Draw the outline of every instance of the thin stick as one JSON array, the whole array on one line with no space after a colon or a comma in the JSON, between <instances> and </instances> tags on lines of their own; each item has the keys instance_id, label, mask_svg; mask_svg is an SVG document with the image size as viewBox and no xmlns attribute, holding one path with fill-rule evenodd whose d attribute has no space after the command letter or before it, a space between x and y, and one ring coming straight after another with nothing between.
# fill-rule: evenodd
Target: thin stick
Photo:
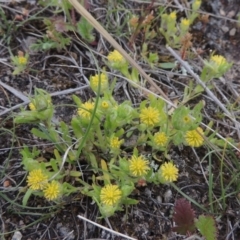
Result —
<instances>
[{"instance_id":1,"label":"thin stick","mask_svg":"<svg viewBox=\"0 0 240 240\"><path fill-rule=\"evenodd\" d=\"M190 66L183 60L182 59L171 47L167 46L166 47L167 49L180 63L194 78L197 82L197 83L203 87L206 92L217 104L230 119L232 119L232 115L218 99L205 84L196 73L194 73Z\"/></svg>"},{"instance_id":2,"label":"thin stick","mask_svg":"<svg viewBox=\"0 0 240 240\"><path fill-rule=\"evenodd\" d=\"M137 239L129 237L130 236L125 235L110 229L103 226L88 219L82 216L78 215L77 217L94 225L103 229L112 233L113 234L123 237L127 239L133 240L137 240Z\"/></svg>"}]
</instances>

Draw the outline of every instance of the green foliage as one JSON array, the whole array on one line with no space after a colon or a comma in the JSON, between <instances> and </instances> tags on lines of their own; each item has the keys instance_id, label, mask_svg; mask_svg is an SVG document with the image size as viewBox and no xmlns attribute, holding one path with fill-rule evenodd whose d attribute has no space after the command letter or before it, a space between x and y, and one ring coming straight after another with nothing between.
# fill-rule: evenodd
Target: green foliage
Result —
<instances>
[{"instance_id":1,"label":"green foliage","mask_svg":"<svg viewBox=\"0 0 240 240\"><path fill-rule=\"evenodd\" d=\"M123 145L126 139L132 136L133 132L126 134L128 129L131 129L138 138L133 147L138 147L146 145L151 146L154 151L159 152L163 151L167 153L169 146L173 144L185 144L185 135L188 130L196 129L201 120L201 112L202 104L200 103L191 110L186 107L179 107L173 113L172 117L169 117L166 111L166 105L164 101L151 95L148 100L143 101L138 108L133 108L128 100L120 104L113 99L111 90L107 90L102 96L85 103L84 103L76 96L72 96L78 108L78 114L72 118L70 127L64 122L60 122L57 126L52 123L53 107L49 94L40 89L36 89L35 95L31 100L30 106L32 110L23 110L15 119L15 123L34 123L39 125L32 129L32 134L41 139L46 140L54 144L53 156L49 161L40 155L40 153L35 147L31 152L26 146L22 152L23 159L22 163L27 171L30 172L36 169L40 169L47 175L49 179L57 181L62 185L61 196L67 195L80 190L82 193L92 197L98 205L103 216L111 216L116 210L122 210L122 205L136 204L138 202L129 196L135 188L135 185L144 185L145 182L153 182L156 184L164 184L168 182L164 178L170 179L177 179L178 169L173 165L170 169L176 169L176 175L172 175L172 170L164 170L166 175L162 175L162 171L154 172L149 166L150 162L144 159L138 152L137 148L132 149L132 159L125 158ZM101 202L101 187L99 188L99 181L103 181L105 185L115 183L121 193L121 197L115 204L110 206ZM93 184L91 185L83 181L81 172L76 169L75 165L80 156L88 161L93 171ZM25 205L32 194L40 196L44 196L44 192L38 191L27 190L23 200ZM75 187L65 180L65 175L77 182L81 183L83 187ZM156 138L156 133L163 133L163 139L158 140L164 144L160 146ZM72 167L65 168L65 164ZM139 163L141 168L136 167ZM182 123L187 120L187 124ZM149 126L149 123L154 125Z\"/></svg>"},{"instance_id":2,"label":"green foliage","mask_svg":"<svg viewBox=\"0 0 240 240\"><path fill-rule=\"evenodd\" d=\"M159 29L159 30L165 38L167 42L168 45L179 48L182 44L181 42L188 33L190 26L198 16L197 10L198 10L201 4L201 0L195 0L192 4L192 9L188 13L187 18L182 18L180 24L177 23L177 13L174 11L168 14L169 13L163 13L161 7L159 13L161 17L161 25Z\"/></svg>"},{"instance_id":3,"label":"green foliage","mask_svg":"<svg viewBox=\"0 0 240 240\"><path fill-rule=\"evenodd\" d=\"M13 75L17 75L23 72L24 72L24 71L27 67L29 56L28 54L24 55L23 52L19 51L18 54L18 56L11 56L12 64L13 62L14 68Z\"/></svg>"},{"instance_id":4,"label":"green foliage","mask_svg":"<svg viewBox=\"0 0 240 240\"><path fill-rule=\"evenodd\" d=\"M197 228L200 232L205 238L207 240L216 240L217 238L217 230L216 226L215 221L212 216L206 216L202 215L196 220L195 224Z\"/></svg>"},{"instance_id":5,"label":"green foliage","mask_svg":"<svg viewBox=\"0 0 240 240\"><path fill-rule=\"evenodd\" d=\"M78 22L76 26L77 30L77 31L82 38L86 41L90 43L94 41L95 40L95 36L93 34L93 29L94 29L92 25L84 18L82 17L79 22Z\"/></svg>"}]
</instances>

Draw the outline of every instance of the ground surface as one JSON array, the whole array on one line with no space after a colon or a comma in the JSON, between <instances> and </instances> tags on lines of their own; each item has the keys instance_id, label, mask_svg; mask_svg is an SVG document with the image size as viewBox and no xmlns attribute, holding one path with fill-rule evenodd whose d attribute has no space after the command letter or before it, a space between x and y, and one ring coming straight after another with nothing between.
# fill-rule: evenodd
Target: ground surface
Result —
<instances>
[{"instance_id":1,"label":"ground surface","mask_svg":"<svg viewBox=\"0 0 240 240\"><path fill-rule=\"evenodd\" d=\"M0 83L5 83L19 93L7 89L5 85L0 86L0 119L0 227L1 239L21 239L12 237L15 231L20 230L23 239L117 239L124 239L120 237L113 237L110 233L83 221L78 219L76 215L81 215L89 219L122 233L140 240L149 239L183 239L188 238L172 232L172 211L175 200L182 196L169 186L160 186L150 185L140 188L132 195L139 200L139 204L128 209L128 216L120 212L109 219L109 224L103 219L98 219L99 214L96 204L91 203L91 199L84 197L79 193L64 199L61 204L57 206L37 197L30 199L27 209L21 206L21 195L18 190L26 185L25 181L26 173L20 164L21 158L19 152L24 144L41 146L44 156L51 153L51 145L41 142L30 134L30 125L13 126L13 115L20 109L12 110L16 105L23 103L20 93L26 96L31 95L36 87L45 89L50 93L60 93L53 97L53 103L57 106L55 114L56 121L62 120L69 122L76 111L71 98L71 94L61 94L62 91L86 86L85 78L93 74L96 67L90 55L89 48L99 57L99 66L104 65L97 53L105 55L113 48L95 31L96 40L87 47L72 34L73 42L64 50L55 50L30 52L30 68L36 70L26 72L17 76L13 76L10 58L10 50L15 56L19 50L28 52L29 39L41 36L45 29L40 20L27 21L20 27L14 27L42 9L33 1L23 1L19 4L17 1L7 4L1 2L0 7L4 13L9 23L15 19L14 25L10 27L2 26L1 54ZM210 50L223 55L230 61L234 62L233 69L221 80L216 83L219 90L215 92L223 104L227 104L223 96L227 98L229 102L239 104L240 79L239 75L240 53L240 29L235 21L240 10L240 6L237 0L214 0L203 2L201 9L205 15L209 15L208 22L197 20L192 27L193 41L193 47L201 50L203 58L209 55ZM208 161L201 160L206 154L206 147L199 148L195 151L188 147L183 149L173 148L169 153L174 163L178 165L181 174L176 185L186 194L204 206L208 206L208 186L203 176L203 172L207 173ZM143 9L148 7L150 3L141 3L137 1L127 1L128 3L107 4L107 1L85 1L87 8L124 48L131 51L128 47L127 42L130 36L126 34L117 32L111 24L115 24L117 14L110 16L111 21L105 17L107 9L118 9L119 16L124 17L125 9L140 14ZM227 198L227 207L215 215L219 232L218 239L239 239L240 234L239 223L239 203L236 193ZM181 99L183 92L184 85L188 83L190 77L177 72L171 72L158 68L153 71L138 56L136 61L153 77L168 96L173 99ZM214 126L224 137L233 136L238 142L237 132L231 122L217 117L221 112L217 106L206 94L199 98L204 99L206 104L204 111L205 117L204 121L215 120ZM174 59L165 48L165 41L160 35L153 44L154 49L169 59ZM72 91L84 101L94 95L88 88ZM121 87L116 91L116 100L128 99L125 88ZM217 174L219 170L219 162L216 156L212 158L213 168L213 174ZM143 40L141 33L135 39L135 49L140 48ZM216 182L213 191L217 199L220 194L220 185ZM41 16L54 16L52 8L42 11ZM192 62L195 72L201 64L196 57ZM168 1L168 8L180 11L173 1ZM23 8L29 10L29 16L24 16L21 12ZM201 208L193 207L197 215L202 214ZM225 180L230 183L231 177L226 172ZM22 15L24 19L16 19L16 15ZM179 0L180 4L184 7L186 2ZM159 5L157 0L153 9ZM198 100L190 102L193 106ZM165 1L158 1L163 5ZM229 192L234 191L231 186Z\"/></svg>"}]
</instances>

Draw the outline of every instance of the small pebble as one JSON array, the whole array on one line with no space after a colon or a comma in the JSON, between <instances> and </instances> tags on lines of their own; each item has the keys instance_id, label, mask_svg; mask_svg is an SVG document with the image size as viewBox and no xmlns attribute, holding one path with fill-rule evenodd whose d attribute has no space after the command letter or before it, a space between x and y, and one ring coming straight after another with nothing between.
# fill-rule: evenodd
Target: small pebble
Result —
<instances>
[{"instance_id":1,"label":"small pebble","mask_svg":"<svg viewBox=\"0 0 240 240\"><path fill-rule=\"evenodd\" d=\"M165 203L169 203L172 197L172 192L169 188L164 194L164 201Z\"/></svg>"},{"instance_id":2,"label":"small pebble","mask_svg":"<svg viewBox=\"0 0 240 240\"><path fill-rule=\"evenodd\" d=\"M162 197L161 196L157 196L156 201L157 199L157 203L161 204L162 202Z\"/></svg>"},{"instance_id":3,"label":"small pebble","mask_svg":"<svg viewBox=\"0 0 240 240\"><path fill-rule=\"evenodd\" d=\"M12 238L12 240L21 240L22 239L22 235L21 232L17 231L15 232L14 233L14 234Z\"/></svg>"},{"instance_id":4,"label":"small pebble","mask_svg":"<svg viewBox=\"0 0 240 240\"><path fill-rule=\"evenodd\" d=\"M222 26L221 28L224 33L228 32L229 31L229 27L225 26Z\"/></svg>"},{"instance_id":5,"label":"small pebble","mask_svg":"<svg viewBox=\"0 0 240 240\"><path fill-rule=\"evenodd\" d=\"M230 36L234 36L236 33L236 28L232 28L229 33Z\"/></svg>"}]
</instances>

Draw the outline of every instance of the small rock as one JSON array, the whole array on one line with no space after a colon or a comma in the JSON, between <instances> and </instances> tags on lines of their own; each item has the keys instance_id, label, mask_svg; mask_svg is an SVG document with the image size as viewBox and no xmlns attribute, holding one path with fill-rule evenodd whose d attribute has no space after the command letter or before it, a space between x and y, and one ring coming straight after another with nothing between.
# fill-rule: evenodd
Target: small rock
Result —
<instances>
[{"instance_id":1,"label":"small rock","mask_svg":"<svg viewBox=\"0 0 240 240\"><path fill-rule=\"evenodd\" d=\"M229 27L225 26L222 26L221 28L224 33L228 32L229 31Z\"/></svg>"},{"instance_id":2,"label":"small rock","mask_svg":"<svg viewBox=\"0 0 240 240\"><path fill-rule=\"evenodd\" d=\"M230 36L234 36L236 33L236 28L232 28L229 33Z\"/></svg>"},{"instance_id":3,"label":"small rock","mask_svg":"<svg viewBox=\"0 0 240 240\"><path fill-rule=\"evenodd\" d=\"M22 239L22 235L21 232L17 231L15 232L14 233L14 234L12 238L12 240L21 240Z\"/></svg>"},{"instance_id":4,"label":"small rock","mask_svg":"<svg viewBox=\"0 0 240 240\"><path fill-rule=\"evenodd\" d=\"M161 196L157 196L157 198L156 199L158 204L161 204L162 202L162 197Z\"/></svg>"},{"instance_id":5,"label":"small rock","mask_svg":"<svg viewBox=\"0 0 240 240\"><path fill-rule=\"evenodd\" d=\"M172 192L169 188L164 194L164 201L165 203L169 203L172 197Z\"/></svg>"},{"instance_id":6,"label":"small rock","mask_svg":"<svg viewBox=\"0 0 240 240\"><path fill-rule=\"evenodd\" d=\"M70 240L74 240L75 238L75 236L72 230L70 233L70 230L66 227L62 226L64 227L60 227L59 230L61 236L65 238L63 239Z\"/></svg>"}]
</instances>

